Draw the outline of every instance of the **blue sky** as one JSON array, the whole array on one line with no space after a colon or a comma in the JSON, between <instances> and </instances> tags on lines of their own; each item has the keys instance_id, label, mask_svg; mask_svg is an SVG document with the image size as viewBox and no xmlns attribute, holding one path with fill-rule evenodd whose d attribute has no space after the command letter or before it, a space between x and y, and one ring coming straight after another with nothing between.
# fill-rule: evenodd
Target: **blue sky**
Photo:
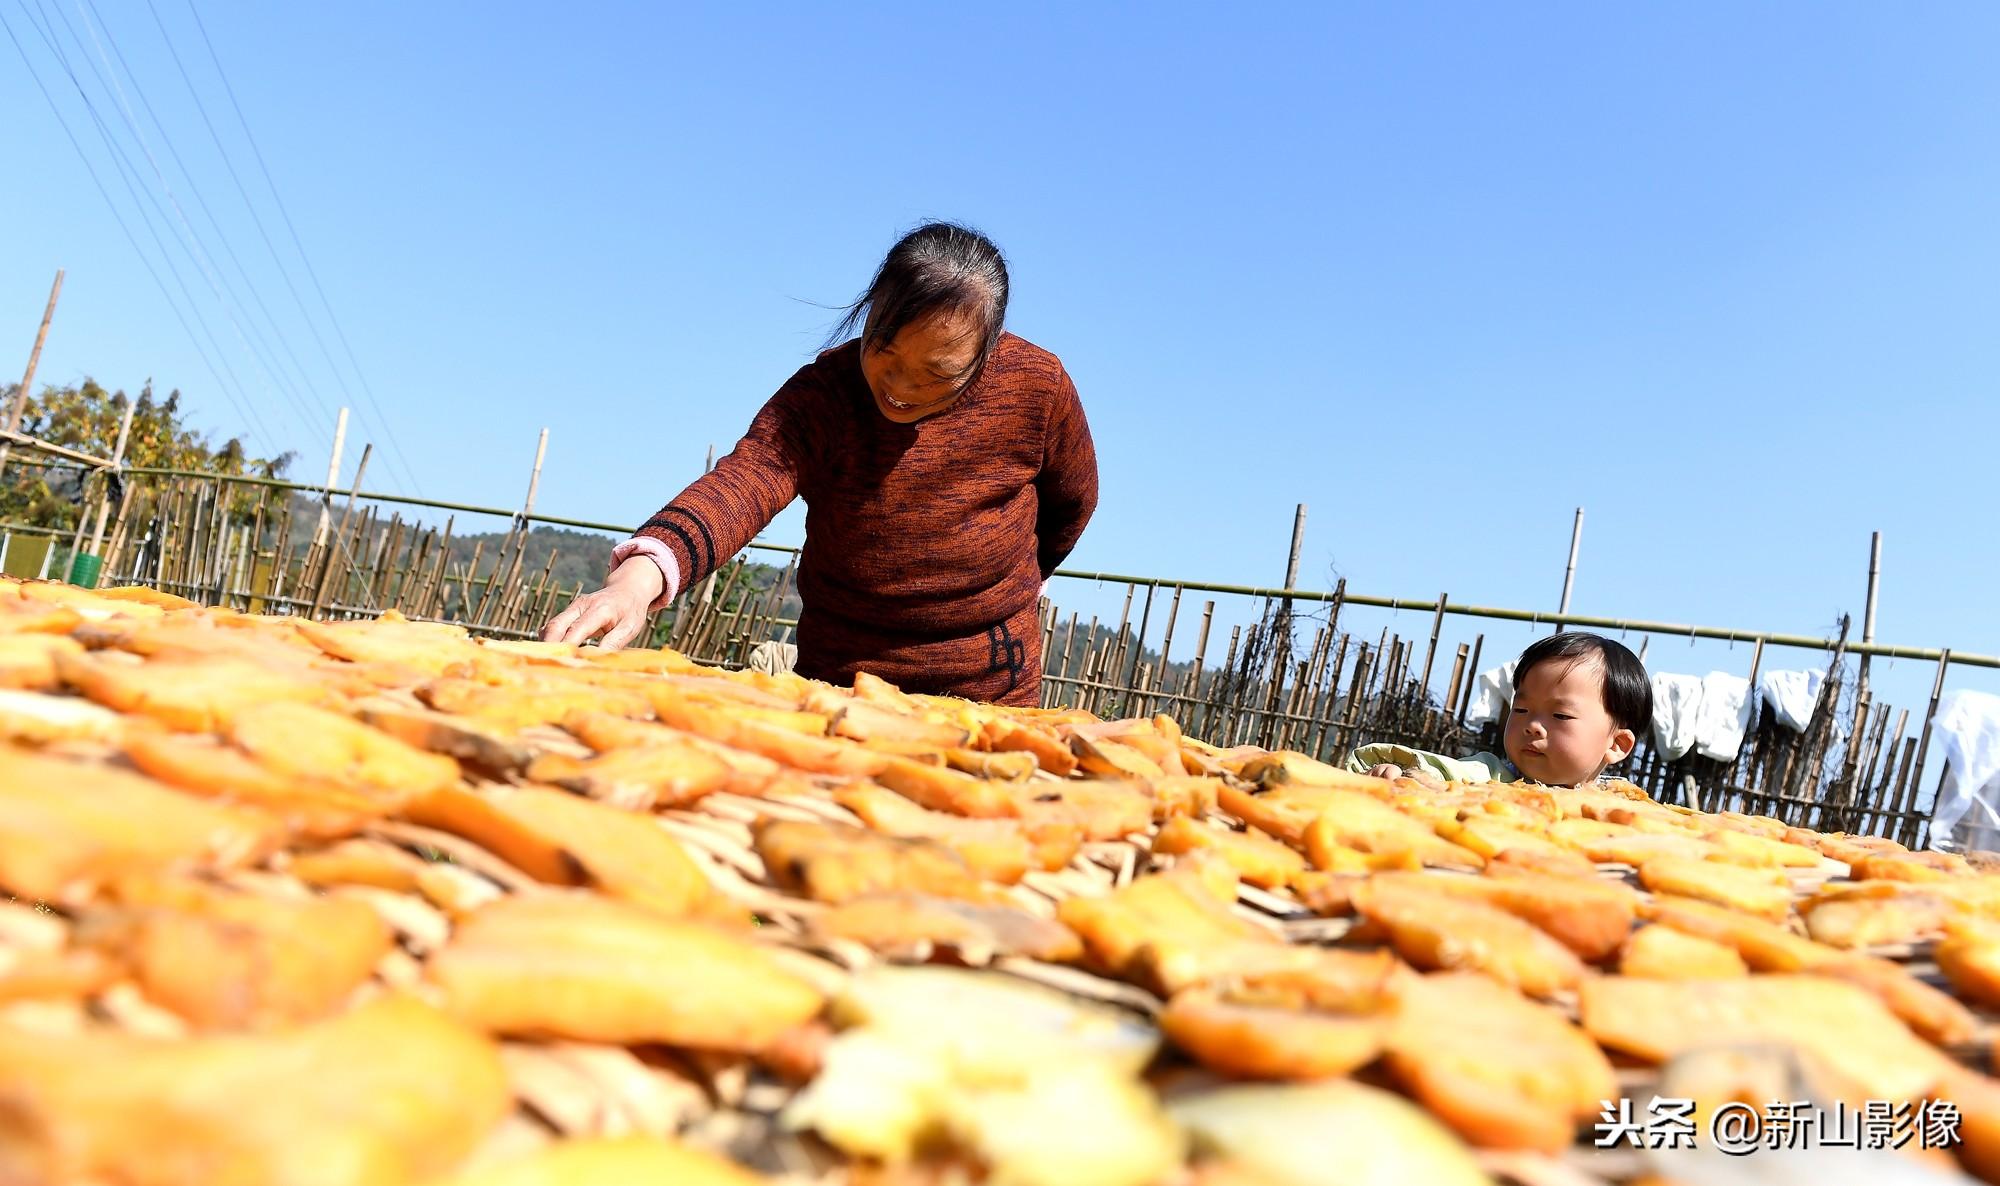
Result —
<instances>
[{"instance_id":1,"label":"blue sky","mask_svg":"<svg viewBox=\"0 0 2000 1186\"><path fill-rule=\"evenodd\" d=\"M291 247L184 0L152 0L315 319L302 318L202 123L145 0L0 0L7 20L146 248L157 254L74 89L35 29L45 19L118 137L117 98L90 73L100 36L182 206L225 276L224 239L243 263L238 308L271 347L246 350L192 258L176 265L266 427L252 444L300 450L299 475L323 475L334 405L352 403L380 453L368 482L485 504L519 501L539 428L552 429L539 506L551 514L637 522L685 482L812 350L898 232L930 215L970 220L998 239L1014 266L1013 328L1066 360L1095 426L1105 495L1073 565L1231 581L1279 579L1295 502L1310 504L1302 583L1553 609L1575 506L1587 508L1577 611L1812 633L1861 608L1869 531L1886 533L1880 638L2000 654L1990 472L1976 452L1998 430L2000 79L1990 68L2000 9L1980 4L1466 4L1199 6L196 4L381 415L369 402ZM245 429L108 211L9 43L0 79L14 178L0 202L0 338L23 358L55 267L70 273L40 377L180 387L218 434ZM1747 650L1654 643L1649 659L1682 670L1748 666ZM1907 662L1876 674L1898 704L1928 694L1929 670ZM1059 602L1091 612L1110 596L1058 585ZM1500 628L1487 645L1506 653L1527 636ZM796 508L769 535L796 542ZM159 188L135 145L136 183Z\"/></svg>"}]
</instances>

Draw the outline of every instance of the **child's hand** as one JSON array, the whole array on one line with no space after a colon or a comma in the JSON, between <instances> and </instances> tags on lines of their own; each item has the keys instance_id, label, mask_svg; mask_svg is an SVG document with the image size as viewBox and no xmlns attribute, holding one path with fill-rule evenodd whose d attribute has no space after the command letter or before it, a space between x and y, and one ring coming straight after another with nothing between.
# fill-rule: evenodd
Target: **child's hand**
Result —
<instances>
[{"instance_id":1,"label":"child's hand","mask_svg":"<svg viewBox=\"0 0 2000 1186\"><path fill-rule=\"evenodd\" d=\"M1401 776L1403 772L1396 764L1380 764L1370 768L1367 772L1370 776L1392 780Z\"/></svg>"}]
</instances>

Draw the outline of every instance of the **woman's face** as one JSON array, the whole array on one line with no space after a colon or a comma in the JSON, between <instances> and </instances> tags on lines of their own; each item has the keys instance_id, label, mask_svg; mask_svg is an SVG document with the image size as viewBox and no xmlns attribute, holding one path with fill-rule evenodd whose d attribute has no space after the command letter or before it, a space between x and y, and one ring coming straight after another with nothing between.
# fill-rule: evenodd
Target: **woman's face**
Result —
<instances>
[{"instance_id":1,"label":"woman's face","mask_svg":"<svg viewBox=\"0 0 2000 1186\"><path fill-rule=\"evenodd\" d=\"M941 411L953 403L971 381L986 330L977 314L970 310L944 309L925 315L904 326L892 341L877 347L864 342L861 349L861 366L880 413L893 422L908 424Z\"/></svg>"}]
</instances>

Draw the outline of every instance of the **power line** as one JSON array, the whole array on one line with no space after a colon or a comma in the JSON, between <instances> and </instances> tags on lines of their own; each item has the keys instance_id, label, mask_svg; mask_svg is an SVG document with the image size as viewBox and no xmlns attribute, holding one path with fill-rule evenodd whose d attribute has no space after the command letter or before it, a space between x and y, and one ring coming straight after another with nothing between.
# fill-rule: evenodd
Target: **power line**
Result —
<instances>
[{"instance_id":1,"label":"power line","mask_svg":"<svg viewBox=\"0 0 2000 1186\"><path fill-rule=\"evenodd\" d=\"M219 372L216 362L203 347L201 341L150 258L140 244L63 114L61 108L41 78L24 46L4 16L0 16L0 26L4 26L22 61L27 72L37 87L128 243L160 291L162 297L187 335L190 343L220 390L248 425L274 446L280 443L262 422L246 398L239 397L240 385L224 359ZM213 346L213 337L185 289L185 284L180 284L183 294L189 301L189 309ZM31 26L42 32L26 9L25 0L16 0ZM160 247L163 260L172 272L171 261L154 232L155 245ZM225 372L229 374L229 381L222 378Z\"/></svg>"},{"instance_id":2,"label":"power line","mask_svg":"<svg viewBox=\"0 0 2000 1186\"><path fill-rule=\"evenodd\" d=\"M382 429L394 460L413 489L421 491L415 476L410 470L388 421L357 359L306 251L264 159L195 4L195 0L187 0L187 4L251 149L295 247L360 386L378 423Z\"/></svg>"},{"instance_id":3,"label":"power line","mask_svg":"<svg viewBox=\"0 0 2000 1186\"><path fill-rule=\"evenodd\" d=\"M124 93L87 17L85 23L105 69L100 70L62 8L59 0L55 0L56 15L101 87L112 94L127 132L140 149L173 210L174 219L170 219L149 188L147 195L159 217L171 227L178 220L181 232L176 240L206 281L235 333L245 353L277 392L288 401L309 437L314 436L313 429L316 419L279 369L265 360L270 350L253 322L248 335L230 305L242 303L225 279L218 277L209 253L187 218L186 214L139 127ZM138 174L137 167L121 146L117 150L133 174ZM253 334L259 341L254 347L249 339ZM83 16L83 7L78 2L79 15ZM324 415L316 422L324 424Z\"/></svg>"},{"instance_id":4,"label":"power line","mask_svg":"<svg viewBox=\"0 0 2000 1186\"><path fill-rule=\"evenodd\" d=\"M276 321L255 282L248 272L195 181L194 174L181 156L164 122L160 120L136 74L130 66L108 24L103 19L93 0L88 0L89 14L84 16L80 5L79 11L88 29L101 28L104 36L140 103L159 135L163 145L186 181L191 195L213 231L225 254L234 266L246 289L284 353L291 363L294 371L320 409L321 417L316 423L323 424L325 418L331 414L326 403L298 358L283 330ZM258 332L259 345L268 351L269 346ZM250 324L253 332L257 332L254 318ZM101 46L98 55L103 56ZM232 287L231 296L236 297Z\"/></svg>"}]
</instances>

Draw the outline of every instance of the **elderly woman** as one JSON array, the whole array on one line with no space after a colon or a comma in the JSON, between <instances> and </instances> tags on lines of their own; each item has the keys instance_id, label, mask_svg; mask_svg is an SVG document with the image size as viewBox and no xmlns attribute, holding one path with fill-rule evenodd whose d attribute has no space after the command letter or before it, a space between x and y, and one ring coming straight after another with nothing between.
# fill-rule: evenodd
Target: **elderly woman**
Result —
<instances>
[{"instance_id":1,"label":"elderly woman","mask_svg":"<svg viewBox=\"0 0 2000 1186\"><path fill-rule=\"evenodd\" d=\"M797 496L808 508L798 582L802 602L796 670L809 677L844 683L863 670L911 690L1021 706L1038 702L1041 673L1040 588L1077 542L1096 505L1097 471L1091 435L1074 386L1056 356L1002 329L1010 288L1004 259L990 240L961 226L932 222L897 242L833 336L862 332L803 367L766 403L734 450L615 549L606 587L579 598L547 624L543 637L576 643L602 634L603 646L623 646L642 631L648 615L736 554Z\"/></svg>"}]
</instances>

